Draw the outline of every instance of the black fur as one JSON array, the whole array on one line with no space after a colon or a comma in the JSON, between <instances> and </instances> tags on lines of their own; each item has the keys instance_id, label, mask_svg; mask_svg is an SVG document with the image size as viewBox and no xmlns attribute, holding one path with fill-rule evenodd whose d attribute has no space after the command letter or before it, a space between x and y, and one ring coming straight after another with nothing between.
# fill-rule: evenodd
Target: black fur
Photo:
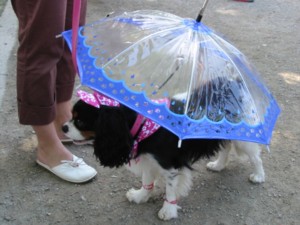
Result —
<instances>
[{"instance_id":1,"label":"black fur","mask_svg":"<svg viewBox=\"0 0 300 225\"><path fill-rule=\"evenodd\" d=\"M94 144L94 153L97 159L99 159L102 165L110 167L117 167L121 166L125 163L128 163L130 159L130 155L134 140L130 134L130 129L128 123L124 122L126 118L122 108L114 107L101 106L101 108L99 111L98 118L96 118L96 131L95 129L96 136Z\"/></svg>"},{"instance_id":2,"label":"black fur","mask_svg":"<svg viewBox=\"0 0 300 225\"><path fill-rule=\"evenodd\" d=\"M87 119L89 124L94 120L94 125L86 125L86 127L93 127L93 131L95 132L94 151L95 157L100 160L101 165L109 167L118 167L129 162L134 140L130 133L130 130L134 122L137 115L134 111L124 106L116 107L101 106L100 109L94 108L80 100L74 106L73 111L77 111L78 117ZM209 157L215 154L226 141L213 139L197 139L183 140L182 143L181 148L178 148L178 137L161 126L152 136L140 142L138 146L138 153L136 157L142 154L151 154L160 165L164 169L187 167L191 169L191 165L199 159L205 157ZM80 126L76 128L80 130ZM85 114L84 116L80 114Z\"/></svg>"}]
</instances>

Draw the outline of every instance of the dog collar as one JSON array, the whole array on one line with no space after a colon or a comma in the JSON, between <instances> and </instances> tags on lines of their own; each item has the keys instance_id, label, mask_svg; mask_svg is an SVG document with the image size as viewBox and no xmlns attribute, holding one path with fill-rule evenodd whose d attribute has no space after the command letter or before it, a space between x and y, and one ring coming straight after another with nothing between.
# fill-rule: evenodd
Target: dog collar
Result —
<instances>
[{"instance_id":1,"label":"dog collar","mask_svg":"<svg viewBox=\"0 0 300 225\"><path fill-rule=\"evenodd\" d=\"M144 117L140 114L139 113L134 124L132 128L131 129L131 133L134 138L137 134L139 135L135 138L133 147L131 155L133 159L134 158L135 158L137 154L138 148L138 143L147 138L157 131L160 127L161 126L150 119ZM170 106L170 102L168 98L161 98L163 99L159 99L151 100L154 102L159 104L164 103L166 103L168 107Z\"/></svg>"},{"instance_id":2,"label":"dog collar","mask_svg":"<svg viewBox=\"0 0 300 225\"><path fill-rule=\"evenodd\" d=\"M130 132L133 137L135 137L140 129L141 125L144 123L145 119L145 117L140 114L138 114L133 126L132 127Z\"/></svg>"},{"instance_id":3,"label":"dog collar","mask_svg":"<svg viewBox=\"0 0 300 225\"><path fill-rule=\"evenodd\" d=\"M144 117L144 121L141 128L139 129L138 136L135 138L131 155L132 158L135 158L137 154L138 148L138 143L147 138L156 132L160 127L160 125L151 120L147 118L145 119Z\"/></svg>"}]
</instances>

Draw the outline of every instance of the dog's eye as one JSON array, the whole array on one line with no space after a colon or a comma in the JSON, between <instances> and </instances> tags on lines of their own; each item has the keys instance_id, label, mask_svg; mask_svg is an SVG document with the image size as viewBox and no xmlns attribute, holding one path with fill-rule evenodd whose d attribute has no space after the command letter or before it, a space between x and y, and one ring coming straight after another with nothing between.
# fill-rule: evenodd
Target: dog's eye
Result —
<instances>
[{"instance_id":1,"label":"dog's eye","mask_svg":"<svg viewBox=\"0 0 300 225\"><path fill-rule=\"evenodd\" d=\"M77 119L74 121L76 126L80 128L83 128L85 126L84 122L83 122L80 120Z\"/></svg>"}]
</instances>

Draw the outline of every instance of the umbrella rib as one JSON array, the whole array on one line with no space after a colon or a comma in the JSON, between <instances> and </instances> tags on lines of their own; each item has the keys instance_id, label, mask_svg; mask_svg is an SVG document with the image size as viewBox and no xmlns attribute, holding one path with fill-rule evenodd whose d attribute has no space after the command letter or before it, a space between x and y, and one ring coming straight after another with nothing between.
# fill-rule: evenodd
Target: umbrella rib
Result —
<instances>
[{"instance_id":1,"label":"umbrella rib","mask_svg":"<svg viewBox=\"0 0 300 225\"><path fill-rule=\"evenodd\" d=\"M178 64L177 67L176 67L174 72L172 72L169 76L157 89L158 90L159 90L167 84L168 82L179 69L180 67Z\"/></svg>"},{"instance_id":2,"label":"umbrella rib","mask_svg":"<svg viewBox=\"0 0 300 225\"><path fill-rule=\"evenodd\" d=\"M246 83L241 73L237 67L236 65L231 58L227 53L221 46L217 44L215 40L209 35L207 36L214 42L216 47L220 50L221 50L221 52L225 54L230 61L232 65L233 65L235 69L239 74L241 78L244 82L246 84ZM255 108L256 113L257 112L257 108L254 101L253 100L251 96L251 99ZM249 94L250 92L247 86L245 85L245 86L247 90ZM215 35L217 39L218 37L219 39L219 37ZM228 42L225 40L224 40L224 41Z\"/></svg>"},{"instance_id":3,"label":"umbrella rib","mask_svg":"<svg viewBox=\"0 0 300 225\"><path fill-rule=\"evenodd\" d=\"M141 39L137 41L132 45L130 47L131 49L133 45L134 46L138 45L141 42L147 39L149 39L154 36L160 33L166 32L167 31L174 30L185 27L182 24L181 28L179 25L179 27L175 27L167 29L166 29L153 33L152 34L142 38L143 39ZM104 68L112 62L117 58L123 54L128 51L129 47L119 53L106 63L101 67Z\"/></svg>"},{"instance_id":4,"label":"umbrella rib","mask_svg":"<svg viewBox=\"0 0 300 225\"><path fill-rule=\"evenodd\" d=\"M190 80L189 87L187 92L186 107L185 105L184 115L186 115L188 110L188 104L190 100L190 95L192 88L192 82L195 74L196 60L199 57L196 57L198 52L199 52L199 45L195 45L198 46L193 49L194 50L192 68L192 76ZM195 39L195 35L193 32L193 42Z\"/></svg>"}]
</instances>

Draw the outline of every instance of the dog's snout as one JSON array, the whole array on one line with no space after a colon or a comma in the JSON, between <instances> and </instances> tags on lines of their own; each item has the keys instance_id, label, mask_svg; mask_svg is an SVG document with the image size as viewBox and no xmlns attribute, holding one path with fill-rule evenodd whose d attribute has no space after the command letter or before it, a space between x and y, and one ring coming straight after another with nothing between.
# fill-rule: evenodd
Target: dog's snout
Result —
<instances>
[{"instance_id":1,"label":"dog's snout","mask_svg":"<svg viewBox=\"0 0 300 225\"><path fill-rule=\"evenodd\" d=\"M67 133L69 130L68 124L67 126L66 124L62 126L62 131L65 133Z\"/></svg>"}]
</instances>

